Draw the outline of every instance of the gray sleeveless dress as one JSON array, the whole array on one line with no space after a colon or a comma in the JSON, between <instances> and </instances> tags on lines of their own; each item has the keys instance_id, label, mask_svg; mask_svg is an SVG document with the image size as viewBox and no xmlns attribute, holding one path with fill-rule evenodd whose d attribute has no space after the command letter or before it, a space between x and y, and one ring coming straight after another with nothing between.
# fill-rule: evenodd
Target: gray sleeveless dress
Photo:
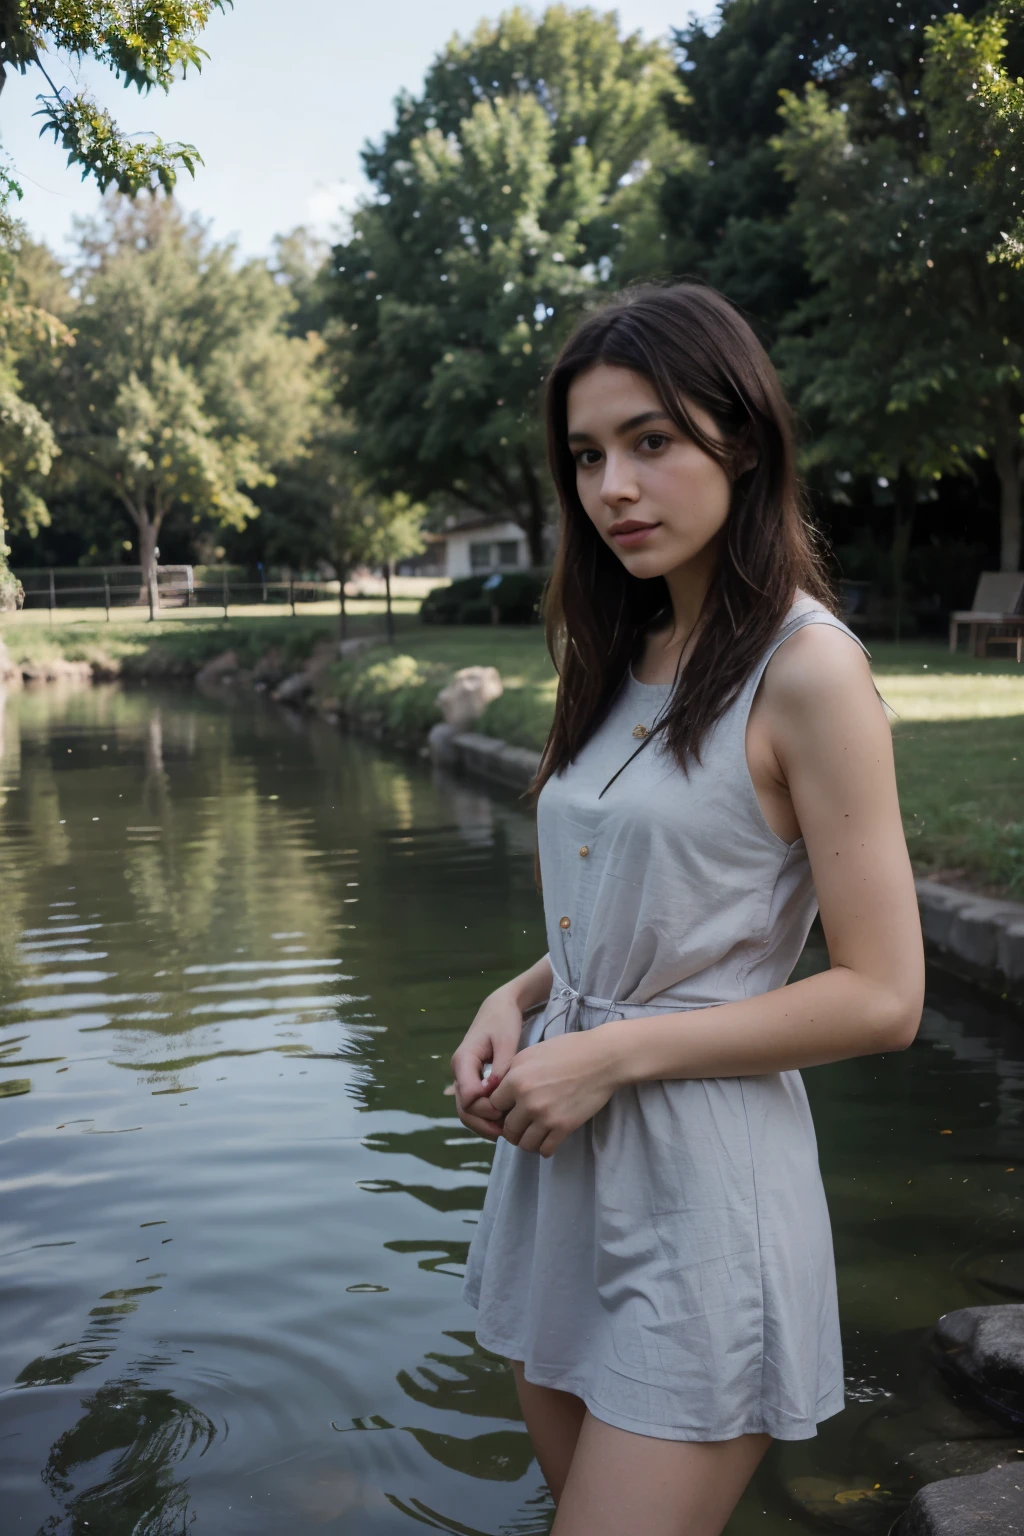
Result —
<instances>
[{"instance_id":1,"label":"gray sleeveless dress","mask_svg":"<svg viewBox=\"0 0 1024 1536\"><path fill-rule=\"evenodd\" d=\"M523 1361L528 1381L577 1394L597 1418L635 1433L686 1441L717 1441L759 1431L787 1441L806 1438L844 1405L843 1374L831 1232L811 1117L801 1075L795 1070L755 1076L647 1082L621 1089L547 1159L498 1139L482 1213L471 1244L463 1295L478 1310L477 1339L494 1353ZM656 737L597 799L609 779L636 747L635 725L651 727L673 686L625 679L606 720L563 775L549 779L538 801L538 838L553 986L546 1007L525 1023L521 1045L609 1020L708 1007L783 987L803 947L817 908L805 844L784 842L767 825L750 779L744 747L748 713L765 667L776 647L807 623L843 624L802 594L742 691L706 740L700 764L684 774Z\"/></svg>"}]
</instances>

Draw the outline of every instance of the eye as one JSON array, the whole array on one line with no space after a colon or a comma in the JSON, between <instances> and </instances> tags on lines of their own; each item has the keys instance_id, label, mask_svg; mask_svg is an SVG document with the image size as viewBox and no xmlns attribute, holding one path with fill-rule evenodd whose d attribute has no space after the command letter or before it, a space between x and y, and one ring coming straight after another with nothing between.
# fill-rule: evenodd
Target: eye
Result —
<instances>
[{"instance_id":1,"label":"eye","mask_svg":"<svg viewBox=\"0 0 1024 1536\"><path fill-rule=\"evenodd\" d=\"M640 440L640 444L647 447L651 452L657 452L666 445L669 441L667 434L658 432L652 432L644 435Z\"/></svg>"},{"instance_id":2,"label":"eye","mask_svg":"<svg viewBox=\"0 0 1024 1536\"><path fill-rule=\"evenodd\" d=\"M575 453L574 456L577 466L581 468L585 468L592 467L600 458L600 451L592 448L584 448Z\"/></svg>"}]
</instances>

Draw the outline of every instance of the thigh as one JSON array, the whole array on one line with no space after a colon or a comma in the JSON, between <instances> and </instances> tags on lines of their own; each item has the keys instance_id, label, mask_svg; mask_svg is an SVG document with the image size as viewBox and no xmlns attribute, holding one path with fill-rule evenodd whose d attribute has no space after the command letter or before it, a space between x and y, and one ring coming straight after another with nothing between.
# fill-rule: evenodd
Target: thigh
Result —
<instances>
[{"instance_id":1,"label":"thigh","mask_svg":"<svg viewBox=\"0 0 1024 1536\"><path fill-rule=\"evenodd\" d=\"M523 1415L533 1448L545 1480L556 1503L560 1499L586 1410L583 1400L571 1393L537 1385L526 1380L521 1361L511 1362Z\"/></svg>"},{"instance_id":2,"label":"thigh","mask_svg":"<svg viewBox=\"0 0 1024 1536\"><path fill-rule=\"evenodd\" d=\"M628 1532L643 1532L645 1536L719 1536L771 1441L768 1435L746 1435L730 1441L702 1443L665 1440L624 1431L597 1420L589 1412L585 1415L552 1530L552 1536L622 1536Z\"/></svg>"}]
</instances>

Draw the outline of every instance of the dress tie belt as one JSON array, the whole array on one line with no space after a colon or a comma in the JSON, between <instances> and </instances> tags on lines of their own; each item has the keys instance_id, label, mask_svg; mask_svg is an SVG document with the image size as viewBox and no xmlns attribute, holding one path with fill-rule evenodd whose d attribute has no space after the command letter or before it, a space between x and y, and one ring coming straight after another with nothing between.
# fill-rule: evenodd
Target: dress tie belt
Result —
<instances>
[{"instance_id":1,"label":"dress tie belt","mask_svg":"<svg viewBox=\"0 0 1024 1536\"><path fill-rule=\"evenodd\" d=\"M583 993L565 981L552 965L553 984L552 995L562 1001L563 1006L546 1021L537 1041L544 1038L550 1026L560 1019L564 1019L562 1034L582 1029L580 1014L583 1009L605 1014L600 1023L606 1022L610 1016L625 1018L631 1013L640 1018L661 1011L681 1012L707 1004L689 1004L673 999L661 1001L656 999L632 1003L603 998Z\"/></svg>"}]
</instances>

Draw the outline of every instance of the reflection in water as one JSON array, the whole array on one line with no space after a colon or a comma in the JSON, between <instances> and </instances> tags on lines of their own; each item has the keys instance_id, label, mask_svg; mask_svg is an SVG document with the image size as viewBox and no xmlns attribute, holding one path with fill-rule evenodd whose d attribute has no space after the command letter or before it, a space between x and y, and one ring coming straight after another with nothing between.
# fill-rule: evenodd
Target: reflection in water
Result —
<instances>
[{"instance_id":1,"label":"reflection in water","mask_svg":"<svg viewBox=\"0 0 1024 1536\"><path fill-rule=\"evenodd\" d=\"M0 780L0 1132L3 1165L0 1487L10 1528L42 1533L341 1532L349 1536L394 1536L418 1527L485 1536L542 1536L553 1513L522 1426L508 1367L478 1347L458 1283L482 1197L491 1148L462 1129L443 1093L450 1055L485 991L544 952L530 820L515 806L408 761L244 700L212 703L167 691L32 690L7 701ZM1021 1040L1018 1013L937 977L921 1039L912 1051L808 1073L834 1225L846 1339L849 1407L813 1441L772 1450L729 1536L814 1531L838 1491L858 1489L857 1528L885 1533L940 1446L965 1434L920 1344L938 1313L974 1301L1005 1299L1024 1278L1020 1222ZM982 1429L1005 1452L1005 1431Z\"/></svg>"},{"instance_id":2,"label":"reflection in water","mask_svg":"<svg viewBox=\"0 0 1024 1536\"><path fill-rule=\"evenodd\" d=\"M82 1400L79 1420L57 1437L42 1474L44 1484L64 1512L47 1517L40 1532L99 1530L107 1536L176 1536L191 1524L187 1479L175 1477L175 1469L196 1448L200 1456L213 1445L216 1432L211 1420L166 1390L141 1386L136 1380L109 1381ZM104 1470L97 1480L76 1492L76 1485L94 1466L97 1472Z\"/></svg>"}]
</instances>

